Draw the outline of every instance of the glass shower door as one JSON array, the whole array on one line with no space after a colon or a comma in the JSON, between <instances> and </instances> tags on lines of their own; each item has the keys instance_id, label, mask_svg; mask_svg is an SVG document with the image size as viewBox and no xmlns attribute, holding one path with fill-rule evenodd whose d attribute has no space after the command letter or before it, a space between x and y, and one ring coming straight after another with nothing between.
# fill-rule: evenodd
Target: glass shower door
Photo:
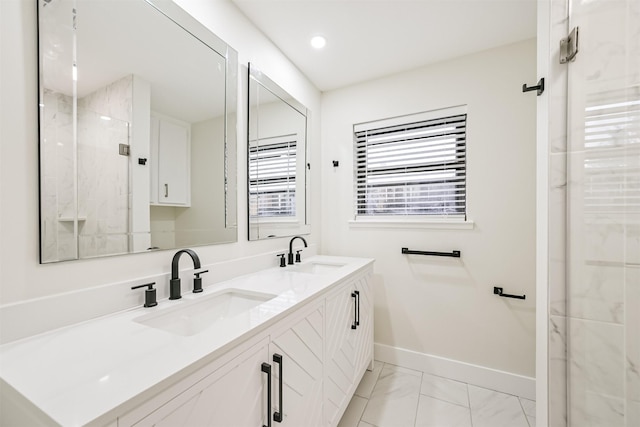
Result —
<instances>
[{"instance_id":1,"label":"glass shower door","mask_svg":"<svg viewBox=\"0 0 640 427\"><path fill-rule=\"evenodd\" d=\"M84 107L85 101L80 99L78 111L78 129L77 148L78 170L77 178L78 218L78 257L85 258L116 254L125 254L130 252L130 204L131 194L130 171L130 157L126 154L130 144L130 122L105 115Z\"/></svg>"},{"instance_id":2,"label":"glass shower door","mask_svg":"<svg viewBox=\"0 0 640 427\"><path fill-rule=\"evenodd\" d=\"M568 64L567 224L567 421L569 426L584 427L594 426L621 427L640 426L640 0L570 0L570 27L579 27L579 52L574 62Z\"/></svg>"}]
</instances>

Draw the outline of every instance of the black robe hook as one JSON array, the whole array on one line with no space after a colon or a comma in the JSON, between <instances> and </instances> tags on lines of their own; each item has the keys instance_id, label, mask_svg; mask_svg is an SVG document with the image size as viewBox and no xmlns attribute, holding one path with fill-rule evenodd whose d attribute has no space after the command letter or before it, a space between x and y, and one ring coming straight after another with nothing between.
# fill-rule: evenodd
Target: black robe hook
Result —
<instances>
[{"instance_id":1,"label":"black robe hook","mask_svg":"<svg viewBox=\"0 0 640 427\"><path fill-rule=\"evenodd\" d=\"M522 92L526 92L530 91L537 90L537 96L539 96L543 93L545 88L544 85L544 78L541 78L536 86L531 86L529 87L525 84L522 85Z\"/></svg>"}]
</instances>

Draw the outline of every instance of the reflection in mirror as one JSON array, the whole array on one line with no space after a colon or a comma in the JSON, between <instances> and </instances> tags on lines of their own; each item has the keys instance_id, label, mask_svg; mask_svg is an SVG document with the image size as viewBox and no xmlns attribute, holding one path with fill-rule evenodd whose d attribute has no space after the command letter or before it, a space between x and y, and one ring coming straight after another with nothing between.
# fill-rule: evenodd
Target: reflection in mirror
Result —
<instances>
[{"instance_id":1,"label":"reflection in mirror","mask_svg":"<svg viewBox=\"0 0 640 427\"><path fill-rule=\"evenodd\" d=\"M40 207L41 263L236 241L236 145L237 53L171 1L165 0L110 1L106 0L39 0L40 158Z\"/></svg>"},{"instance_id":2,"label":"reflection in mirror","mask_svg":"<svg viewBox=\"0 0 640 427\"><path fill-rule=\"evenodd\" d=\"M307 218L307 145L306 134L308 113L306 108L249 63L248 120L248 176L249 240L254 240L303 234L308 234L310 230Z\"/></svg>"}]
</instances>

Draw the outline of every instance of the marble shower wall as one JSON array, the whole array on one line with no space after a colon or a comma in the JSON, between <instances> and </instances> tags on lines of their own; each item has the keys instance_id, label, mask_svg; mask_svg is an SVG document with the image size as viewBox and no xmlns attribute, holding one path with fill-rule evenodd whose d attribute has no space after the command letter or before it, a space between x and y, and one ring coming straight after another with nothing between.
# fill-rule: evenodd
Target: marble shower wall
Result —
<instances>
[{"instance_id":1,"label":"marble shower wall","mask_svg":"<svg viewBox=\"0 0 640 427\"><path fill-rule=\"evenodd\" d=\"M583 427L596 426L627 427L640 426L640 3L636 0L591 0L587 1L572 1L571 26L580 26L580 52L576 61L569 64L568 125L569 133L566 157L567 195L567 260L566 312L562 313L561 303L552 304L551 323L560 332L550 338L559 340L566 329L567 361L568 425Z\"/></svg>"},{"instance_id":2,"label":"marble shower wall","mask_svg":"<svg viewBox=\"0 0 640 427\"><path fill-rule=\"evenodd\" d=\"M130 128L132 113L132 76L127 76L100 89L82 98L77 100L77 125L74 130L74 101L72 97L45 89L41 120L43 131L41 146L41 223L42 241L41 248L43 261L57 261L111 254L128 253L131 191L129 180L129 158L118 154L118 144L129 144Z\"/></svg>"},{"instance_id":3,"label":"marble shower wall","mask_svg":"<svg viewBox=\"0 0 640 427\"><path fill-rule=\"evenodd\" d=\"M129 178L129 156L119 155L119 144L129 145L130 125L132 119L133 97L133 76L129 75L106 86L78 100L78 216L84 220L79 223L78 249L80 258L84 258L112 254L129 253L129 248L130 209L131 189Z\"/></svg>"},{"instance_id":4,"label":"marble shower wall","mask_svg":"<svg viewBox=\"0 0 640 427\"><path fill-rule=\"evenodd\" d=\"M75 217L74 174L74 161L73 99L69 96L49 90L44 90L44 100L42 108L41 124L42 128L42 140L40 145L41 201L41 231L42 235L41 256L43 261L75 259L77 252L73 218Z\"/></svg>"}]
</instances>

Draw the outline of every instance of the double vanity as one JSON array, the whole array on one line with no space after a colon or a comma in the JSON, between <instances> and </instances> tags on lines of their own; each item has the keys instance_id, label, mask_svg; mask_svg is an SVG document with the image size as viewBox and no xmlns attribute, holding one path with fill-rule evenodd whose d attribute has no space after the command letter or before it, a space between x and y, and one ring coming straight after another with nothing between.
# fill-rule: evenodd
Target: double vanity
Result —
<instances>
[{"instance_id":1,"label":"double vanity","mask_svg":"<svg viewBox=\"0 0 640 427\"><path fill-rule=\"evenodd\" d=\"M205 287L202 293L185 293L180 300L162 300L154 307L139 307L34 336L0 347L2 396L7 408L0 417L1 425L12 425L181 426L336 426L373 356L373 330L372 259L325 256L315 256L285 268L275 267Z\"/></svg>"}]
</instances>

